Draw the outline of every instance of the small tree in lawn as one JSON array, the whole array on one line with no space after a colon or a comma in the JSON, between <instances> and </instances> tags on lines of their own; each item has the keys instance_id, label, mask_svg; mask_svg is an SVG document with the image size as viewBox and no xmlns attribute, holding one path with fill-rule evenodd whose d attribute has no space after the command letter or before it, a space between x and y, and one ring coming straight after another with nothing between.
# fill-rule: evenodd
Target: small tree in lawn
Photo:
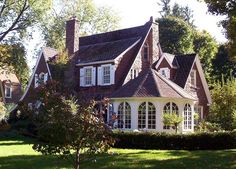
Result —
<instances>
[{"instance_id":1,"label":"small tree in lawn","mask_svg":"<svg viewBox=\"0 0 236 169\"><path fill-rule=\"evenodd\" d=\"M163 121L164 125L169 126L173 126L175 129L176 134L178 130L178 126L183 120L183 118L178 116L176 113L164 113L163 117Z\"/></svg>"},{"instance_id":2,"label":"small tree in lawn","mask_svg":"<svg viewBox=\"0 0 236 169\"><path fill-rule=\"evenodd\" d=\"M84 154L94 154L102 152L107 151L113 142L111 135L111 131L105 124L101 116L95 113L94 108L95 101L78 101L68 96L62 92L58 82L52 81L43 86L39 87L38 92L39 99L41 102L40 108L36 111L38 115L35 117L35 121L36 125L38 138L41 142L38 142L33 145L33 149L40 152L44 154L52 154L61 155L64 157L69 158L73 160L73 165L75 169L79 169L80 161L84 158L90 156L84 156Z\"/></svg>"}]
</instances>

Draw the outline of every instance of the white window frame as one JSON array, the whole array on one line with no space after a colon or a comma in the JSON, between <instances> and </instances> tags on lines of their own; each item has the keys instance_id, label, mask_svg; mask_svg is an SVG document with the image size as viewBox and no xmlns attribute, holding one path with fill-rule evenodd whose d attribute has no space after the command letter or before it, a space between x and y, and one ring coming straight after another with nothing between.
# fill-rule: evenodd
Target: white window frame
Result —
<instances>
[{"instance_id":1,"label":"white window frame","mask_svg":"<svg viewBox=\"0 0 236 169\"><path fill-rule=\"evenodd\" d=\"M191 70L189 77L189 82L192 87L196 87L196 70ZM192 77L192 73L193 75L193 80ZM192 84L192 82L193 82L193 83Z\"/></svg>"},{"instance_id":2,"label":"white window frame","mask_svg":"<svg viewBox=\"0 0 236 169\"><path fill-rule=\"evenodd\" d=\"M93 67L91 66L87 67L82 68L84 69L84 78L83 76L84 80L84 86L92 86L93 84ZM90 76L91 80L90 78L91 82L91 83L86 84L86 77L87 79L86 75L86 71L89 70L91 71L91 78Z\"/></svg>"},{"instance_id":3,"label":"white window frame","mask_svg":"<svg viewBox=\"0 0 236 169\"><path fill-rule=\"evenodd\" d=\"M10 83L6 83L8 84L5 84L5 98L12 98L12 87ZM7 95L8 93L7 94L7 89L10 89L10 91L9 95Z\"/></svg>"},{"instance_id":4,"label":"white window frame","mask_svg":"<svg viewBox=\"0 0 236 169\"><path fill-rule=\"evenodd\" d=\"M105 85L110 85L111 83L111 65L103 65L102 68L102 84ZM110 71L109 72L108 74L105 74L105 69L105 68L109 70L106 70L106 71ZM106 80L110 79L109 80L109 82L105 82L105 77L106 78L109 78L107 79Z\"/></svg>"},{"instance_id":5,"label":"white window frame","mask_svg":"<svg viewBox=\"0 0 236 169\"><path fill-rule=\"evenodd\" d=\"M156 116L157 111L156 106L151 102L143 102L139 105L138 110L138 129L143 130L147 129L150 130L155 130L157 126L156 125L156 118L157 114ZM140 106L144 106L145 109L144 112L139 110ZM154 118L149 118L149 115L154 116ZM150 106L154 106L153 107L151 107L155 109L150 109L149 105Z\"/></svg>"},{"instance_id":6,"label":"white window frame","mask_svg":"<svg viewBox=\"0 0 236 169\"><path fill-rule=\"evenodd\" d=\"M164 106L162 110L163 110L163 115L166 113L172 114L175 113L179 116L180 116L179 112L179 108L177 104L174 102L167 102ZM166 130L170 130L172 126L164 125L163 123L163 129ZM170 106L168 110L169 111L165 110L165 107L169 104ZM176 106L176 110L173 110L173 107Z\"/></svg>"},{"instance_id":7,"label":"white window frame","mask_svg":"<svg viewBox=\"0 0 236 169\"><path fill-rule=\"evenodd\" d=\"M115 83L115 65L109 64L103 64L105 65L100 65L102 66L98 67L98 85L104 86L109 85L111 85ZM108 83L104 83L104 67L109 67L110 69L110 82Z\"/></svg>"},{"instance_id":8,"label":"white window frame","mask_svg":"<svg viewBox=\"0 0 236 169\"><path fill-rule=\"evenodd\" d=\"M164 68L160 68L159 73L164 77L170 79L170 69L166 67ZM163 74L164 71L165 74Z\"/></svg>"},{"instance_id":9,"label":"white window frame","mask_svg":"<svg viewBox=\"0 0 236 169\"><path fill-rule=\"evenodd\" d=\"M92 66L88 66L84 67L81 67L80 70L80 86L82 87L86 87L95 86L96 84L96 67ZM92 74L91 75L91 84L85 84L86 79L85 75L86 71L86 69L91 69Z\"/></svg>"},{"instance_id":10,"label":"white window frame","mask_svg":"<svg viewBox=\"0 0 236 169\"><path fill-rule=\"evenodd\" d=\"M118 124L117 122L118 129L131 129L131 120L132 122L131 113L131 107L129 103L127 102L123 102L119 104L118 109ZM121 111L120 109L121 107Z\"/></svg>"},{"instance_id":11,"label":"white window frame","mask_svg":"<svg viewBox=\"0 0 236 169\"><path fill-rule=\"evenodd\" d=\"M183 125L184 123L183 130L186 131L191 131L193 128L192 121L193 115L192 117L193 111L191 105L187 103L187 104L184 105L184 116ZM188 108L190 107L190 112ZM187 106L187 110L186 108Z\"/></svg>"}]
</instances>

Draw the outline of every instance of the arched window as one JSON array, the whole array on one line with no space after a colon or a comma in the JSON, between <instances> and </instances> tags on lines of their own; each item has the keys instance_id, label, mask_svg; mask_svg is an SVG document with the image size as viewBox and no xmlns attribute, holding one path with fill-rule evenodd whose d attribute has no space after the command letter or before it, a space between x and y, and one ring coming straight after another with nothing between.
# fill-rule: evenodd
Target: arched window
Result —
<instances>
[{"instance_id":1,"label":"arched window","mask_svg":"<svg viewBox=\"0 0 236 169\"><path fill-rule=\"evenodd\" d=\"M119 105L118 110L118 128L123 129L127 129L131 128L131 109L130 105L126 102L123 102Z\"/></svg>"},{"instance_id":2,"label":"arched window","mask_svg":"<svg viewBox=\"0 0 236 169\"><path fill-rule=\"evenodd\" d=\"M143 56L144 60L148 60L149 50L148 44L145 43L144 46L144 55Z\"/></svg>"},{"instance_id":3,"label":"arched window","mask_svg":"<svg viewBox=\"0 0 236 169\"><path fill-rule=\"evenodd\" d=\"M170 113L168 114L174 113L178 115L179 114L178 107L175 103L171 102L169 102L164 106L163 110L163 114L166 113ZM165 125L164 124L163 129L170 129L170 126Z\"/></svg>"},{"instance_id":4,"label":"arched window","mask_svg":"<svg viewBox=\"0 0 236 169\"><path fill-rule=\"evenodd\" d=\"M144 102L139 106L138 111L138 127L139 129L143 129L146 128L146 102Z\"/></svg>"},{"instance_id":5,"label":"arched window","mask_svg":"<svg viewBox=\"0 0 236 169\"><path fill-rule=\"evenodd\" d=\"M191 106L188 104L186 104L184 108L184 128L185 130L189 130L190 129L191 131L192 127L192 113Z\"/></svg>"},{"instance_id":6,"label":"arched window","mask_svg":"<svg viewBox=\"0 0 236 169\"><path fill-rule=\"evenodd\" d=\"M139 129L143 129L147 127L149 129L155 129L156 127L156 111L155 107L152 103L148 102L144 102L139 106L138 111L138 127Z\"/></svg>"}]
</instances>

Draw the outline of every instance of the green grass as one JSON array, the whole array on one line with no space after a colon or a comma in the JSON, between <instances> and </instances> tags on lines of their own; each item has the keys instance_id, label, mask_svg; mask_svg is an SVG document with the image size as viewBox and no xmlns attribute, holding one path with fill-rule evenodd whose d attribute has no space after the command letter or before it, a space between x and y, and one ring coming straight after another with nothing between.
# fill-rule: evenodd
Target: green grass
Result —
<instances>
[{"instance_id":1,"label":"green grass","mask_svg":"<svg viewBox=\"0 0 236 169\"><path fill-rule=\"evenodd\" d=\"M236 149L232 150L206 151L191 151L147 150L116 149L111 149L109 154L100 155L96 158L96 162L92 160L85 162L80 166L83 169L140 169L144 168L149 169L174 169L172 168L181 169L187 168L196 169L231 169L236 168ZM71 165L66 161L62 160L56 156L46 156L32 150L32 144L33 140L19 136L5 135L0 135L0 169L72 169Z\"/></svg>"}]
</instances>

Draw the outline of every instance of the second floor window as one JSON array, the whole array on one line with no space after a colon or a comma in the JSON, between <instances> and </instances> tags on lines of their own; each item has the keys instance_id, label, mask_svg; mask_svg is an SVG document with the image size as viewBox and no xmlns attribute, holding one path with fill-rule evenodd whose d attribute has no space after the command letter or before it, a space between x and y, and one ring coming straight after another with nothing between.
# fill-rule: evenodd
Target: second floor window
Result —
<instances>
[{"instance_id":1,"label":"second floor window","mask_svg":"<svg viewBox=\"0 0 236 169\"><path fill-rule=\"evenodd\" d=\"M146 43L144 46L144 55L143 56L144 60L148 60L148 56L149 52L148 45Z\"/></svg>"},{"instance_id":2,"label":"second floor window","mask_svg":"<svg viewBox=\"0 0 236 169\"><path fill-rule=\"evenodd\" d=\"M84 79L85 77L84 81L85 79L84 83L85 81L85 85L92 85L92 68L85 68L85 74Z\"/></svg>"},{"instance_id":3,"label":"second floor window","mask_svg":"<svg viewBox=\"0 0 236 169\"><path fill-rule=\"evenodd\" d=\"M103 69L103 84L110 84L110 66L104 66Z\"/></svg>"},{"instance_id":4,"label":"second floor window","mask_svg":"<svg viewBox=\"0 0 236 169\"><path fill-rule=\"evenodd\" d=\"M192 70L190 73L190 82L191 86L196 87L196 70Z\"/></svg>"},{"instance_id":5,"label":"second floor window","mask_svg":"<svg viewBox=\"0 0 236 169\"><path fill-rule=\"evenodd\" d=\"M168 68L160 68L159 73L163 76L169 79L170 77L170 69Z\"/></svg>"},{"instance_id":6,"label":"second floor window","mask_svg":"<svg viewBox=\"0 0 236 169\"><path fill-rule=\"evenodd\" d=\"M12 84L9 83L5 84L5 98L11 98L12 96L12 90L11 85Z\"/></svg>"}]
</instances>

